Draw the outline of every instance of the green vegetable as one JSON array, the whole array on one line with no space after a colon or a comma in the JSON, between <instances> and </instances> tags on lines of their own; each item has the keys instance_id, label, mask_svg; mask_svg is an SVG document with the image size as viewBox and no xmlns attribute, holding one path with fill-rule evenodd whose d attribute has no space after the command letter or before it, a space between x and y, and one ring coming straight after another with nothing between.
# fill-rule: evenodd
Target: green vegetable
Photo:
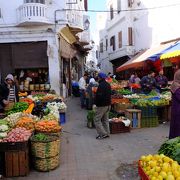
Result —
<instances>
[{"instance_id":1,"label":"green vegetable","mask_svg":"<svg viewBox=\"0 0 180 180\"><path fill-rule=\"evenodd\" d=\"M149 94L149 96L157 96L158 94L156 90L152 90Z\"/></svg>"},{"instance_id":2,"label":"green vegetable","mask_svg":"<svg viewBox=\"0 0 180 180\"><path fill-rule=\"evenodd\" d=\"M0 139L5 138L7 136L7 132L0 132Z\"/></svg>"},{"instance_id":3,"label":"green vegetable","mask_svg":"<svg viewBox=\"0 0 180 180\"><path fill-rule=\"evenodd\" d=\"M9 123L5 120L0 120L0 125L7 125Z\"/></svg>"},{"instance_id":4,"label":"green vegetable","mask_svg":"<svg viewBox=\"0 0 180 180\"><path fill-rule=\"evenodd\" d=\"M32 139L34 141L49 141L50 139L51 138L47 135L41 133L37 133L39 134L34 135Z\"/></svg>"},{"instance_id":5,"label":"green vegetable","mask_svg":"<svg viewBox=\"0 0 180 180\"><path fill-rule=\"evenodd\" d=\"M14 114L12 113L22 112L27 109L29 105L28 104L27 102L19 102L15 103L15 104L11 110L7 112L7 115Z\"/></svg>"},{"instance_id":6,"label":"green vegetable","mask_svg":"<svg viewBox=\"0 0 180 180\"><path fill-rule=\"evenodd\" d=\"M95 112L96 111L91 110L89 112L88 110L87 119L87 120L92 122L94 120Z\"/></svg>"},{"instance_id":7,"label":"green vegetable","mask_svg":"<svg viewBox=\"0 0 180 180\"><path fill-rule=\"evenodd\" d=\"M120 89L116 91L119 92L117 93L124 95L129 95L133 93L129 90L127 89Z\"/></svg>"},{"instance_id":8,"label":"green vegetable","mask_svg":"<svg viewBox=\"0 0 180 180\"><path fill-rule=\"evenodd\" d=\"M161 146L158 152L159 154L163 154L173 159L174 160L178 161L180 164L180 137L176 137L176 138L165 141Z\"/></svg>"}]
</instances>

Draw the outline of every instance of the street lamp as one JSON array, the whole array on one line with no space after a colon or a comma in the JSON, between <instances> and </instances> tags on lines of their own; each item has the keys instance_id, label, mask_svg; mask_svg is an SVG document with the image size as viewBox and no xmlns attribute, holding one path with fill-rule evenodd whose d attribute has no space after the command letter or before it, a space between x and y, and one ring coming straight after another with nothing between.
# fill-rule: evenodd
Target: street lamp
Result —
<instances>
[{"instance_id":1,"label":"street lamp","mask_svg":"<svg viewBox=\"0 0 180 180\"><path fill-rule=\"evenodd\" d=\"M88 19L86 19L84 23L84 30L88 30L90 25L90 23Z\"/></svg>"}]
</instances>

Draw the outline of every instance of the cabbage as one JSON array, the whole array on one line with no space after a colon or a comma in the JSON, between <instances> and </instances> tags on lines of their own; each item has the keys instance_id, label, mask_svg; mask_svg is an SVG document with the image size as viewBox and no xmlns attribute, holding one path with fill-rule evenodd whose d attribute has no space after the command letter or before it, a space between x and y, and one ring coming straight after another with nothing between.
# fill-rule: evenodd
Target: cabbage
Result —
<instances>
[{"instance_id":1,"label":"cabbage","mask_svg":"<svg viewBox=\"0 0 180 180\"><path fill-rule=\"evenodd\" d=\"M6 125L0 125L0 132L4 132L8 130L10 128Z\"/></svg>"},{"instance_id":2,"label":"cabbage","mask_svg":"<svg viewBox=\"0 0 180 180\"><path fill-rule=\"evenodd\" d=\"M0 132L0 138L3 138L7 136L7 133L5 132Z\"/></svg>"}]
</instances>

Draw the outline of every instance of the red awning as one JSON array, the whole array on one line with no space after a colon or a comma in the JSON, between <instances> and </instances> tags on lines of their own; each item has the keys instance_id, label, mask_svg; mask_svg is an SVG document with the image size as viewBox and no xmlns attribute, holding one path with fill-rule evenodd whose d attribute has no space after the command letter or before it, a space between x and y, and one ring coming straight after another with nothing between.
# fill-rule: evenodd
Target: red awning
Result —
<instances>
[{"instance_id":1,"label":"red awning","mask_svg":"<svg viewBox=\"0 0 180 180\"><path fill-rule=\"evenodd\" d=\"M148 60L149 57L160 52L168 47L173 44L174 44L174 42L170 42L172 43L162 44L156 47L151 48L141 52L134 57L132 58L121 66L116 69L116 72L118 72L126 70L132 68L136 68L143 67L145 61Z\"/></svg>"}]
</instances>

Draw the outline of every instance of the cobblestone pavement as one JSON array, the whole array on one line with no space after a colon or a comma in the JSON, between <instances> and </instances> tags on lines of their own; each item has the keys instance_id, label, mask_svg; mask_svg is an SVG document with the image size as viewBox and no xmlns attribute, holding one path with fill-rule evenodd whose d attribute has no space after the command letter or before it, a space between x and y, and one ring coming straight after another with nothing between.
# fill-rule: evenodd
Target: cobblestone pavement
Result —
<instances>
[{"instance_id":1,"label":"cobblestone pavement","mask_svg":"<svg viewBox=\"0 0 180 180\"><path fill-rule=\"evenodd\" d=\"M155 128L145 128L133 130L129 133L112 134L110 138L99 140L95 140L96 134L95 129L88 129L86 126L86 115L87 111L80 108L79 98L71 97L67 102L68 107L67 116L67 121L65 125L63 125L63 129L61 146L60 165L57 169L46 173L34 171L32 170L28 176L19 178L14 178L12 179L25 180L35 179L48 180L118 180L122 179L129 180L135 180L139 179L137 176L137 168L136 163L139 157L144 154L151 154L156 153L161 143L165 140L168 135L169 127L168 123L161 125Z\"/></svg>"}]
</instances>

